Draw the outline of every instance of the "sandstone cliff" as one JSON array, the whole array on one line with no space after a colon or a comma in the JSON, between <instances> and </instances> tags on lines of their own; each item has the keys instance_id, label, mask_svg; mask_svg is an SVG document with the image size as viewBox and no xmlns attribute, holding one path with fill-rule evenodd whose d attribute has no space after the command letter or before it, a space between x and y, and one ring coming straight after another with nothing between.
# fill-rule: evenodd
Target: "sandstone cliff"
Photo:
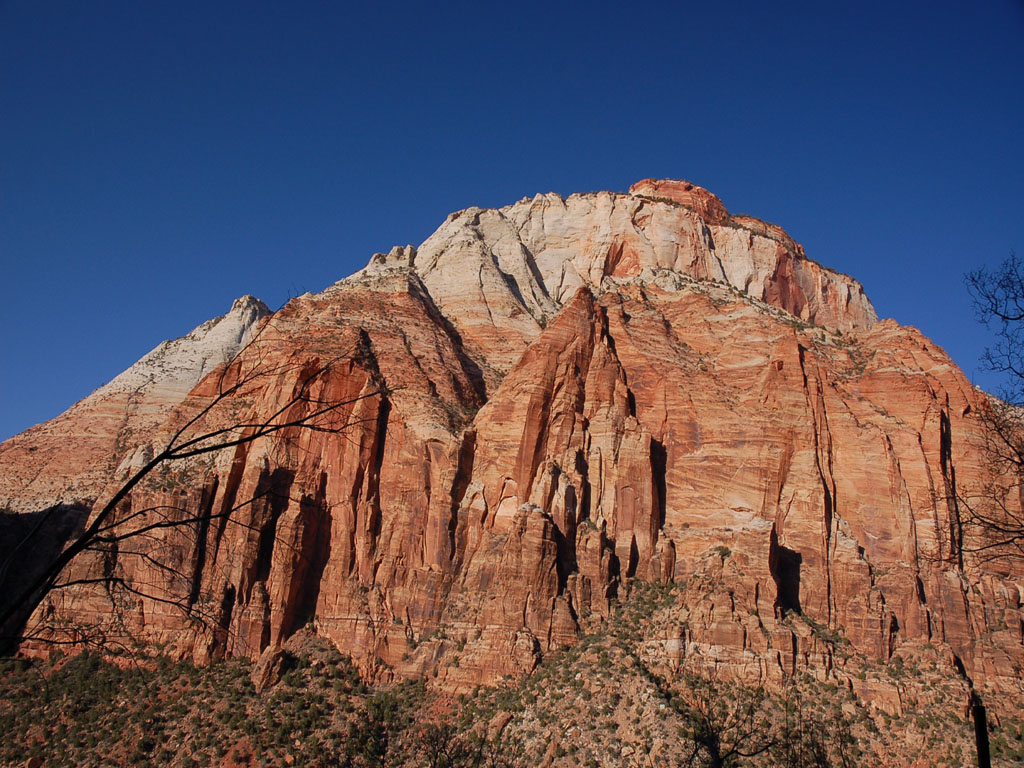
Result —
<instances>
[{"instance_id":1,"label":"sandstone cliff","mask_svg":"<svg viewBox=\"0 0 1024 768\"><path fill-rule=\"evenodd\" d=\"M130 552L81 559L75 573L116 572L140 589L126 597L85 586L52 595L35 621L120 622L115 629L201 659L222 653L256 658L309 622L378 678L430 674L454 691L530 671L541 656L601 622L636 580L676 583L690 595L675 620L647 640L656 659L713 668L748 681L777 681L798 669L840 683L883 709L899 711L902 693L857 674L867 662L906 652L934 656L960 685L987 686L1015 706L1023 654L1022 570L978 562L964 548L957 492L992 482L980 450L982 398L944 352L915 330L877 317L859 284L810 260L782 229L747 217L732 217L715 195L685 182L644 180L625 194L541 195L495 211L473 208L451 215L423 245L376 255L365 269L316 295L300 296L263 322L259 336L231 365L267 370L229 400L216 400L222 368L200 381L203 365L181 365L172 378L130 376L1 448L8 504L29 510L67 497L66 487L99 488L112 470L217 402L202 424L260 423L283 406L309 367L336 360L317 382L318 396L343 402L341 431L291 430L167 472L133 493L120 515L161 507L192 523L159 531ZM137 378L156 402L124 441L95 399L115 396L119 415ZM103 434L76 459L55 446L88 428ZM40 465L28 451L53 456ZM239 348L226 345L218 363Z\"/></svg>"}]
</instances>

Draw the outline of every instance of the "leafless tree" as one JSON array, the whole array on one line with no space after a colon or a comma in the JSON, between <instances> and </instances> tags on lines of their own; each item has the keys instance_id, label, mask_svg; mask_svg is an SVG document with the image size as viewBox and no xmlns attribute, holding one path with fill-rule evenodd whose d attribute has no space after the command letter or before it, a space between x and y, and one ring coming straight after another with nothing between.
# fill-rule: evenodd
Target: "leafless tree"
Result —
<instances>
[{"instance_id":1,"label":"leafless tree","mask_svg":"<svg viewBox=\"0 0 1024 768\"><path fill-rule=\"evenodd\" d=\"M1012 253L997 269L980 268L965 277L978 320L995 333L996 342L984 351L980 362L985 369L1001 376L1003 383L994 396L989 397L978 415L983 427L983 451L990 477L985 487L962 494L959 500L965 510L964 525L971 537L964 549L992 561L1024 561L1024 264Z\"/></svg>"},{"instance_id":2,"label":"leafless tree","mask_svg":"<svg viewBox=\"0 0 1024 768\"><path fill-rule=\"evenodd\" d=\"M137 462L98 510L93 509L63 547L32 568L29 578L20 573L16 590L10 586L12 571L36 548L52 519L47 511L0 559L0 656L9 655L26 639L47 638L49 642L105 645L112 639L104 627L83 625L58 627L42 623L26 627L30 615L43 598L71 587L101 586L113 600L135 597L170 603L199 623L209 619L196 595L181 599L151 585L123 578L113 565L119 557L136 557L167 581L189 579L173 557L163 557L168 532L194 537L216 519L244 526L235 513L277 491L270 486L214 512L211 504L194 511L177 502L134 509L130 503L133 491L174 480L175 471L186 481L214 455L267 439L285 453L294 452L302 434L316 432L343 434L371 419L357 415L356 402L370 398L386 398L389 394L362 335L342 354L307 352L293 356L271 344L272 321L266 323L234 358L204 380L172 415L172 431ZM366 384L355 394L334 384L355 366L366 371ZM270 406L252 407L268 391L286 392ZM99 560L100 568L76 569L71 566L90 555Z\"/></svg>"},{"instance_id":3,"label":"leafless tree","mask_svg":"<svg viewBox=\"0 0 1024 768\"><path fill-rule=\"evenodd\" d=\"M764 754L773 748L778 740L772 722L771 702L763 689L747 687L694 673L679 672L673 682L673 705L683 717L693 746L685 765L712 768L725 768L738 765L744 760Z\"/></svg>"},{"instance_id":4,"label":"leafless tree","mask_svg":"<svg viewBox=\"0 0 1024 768\"><path fill-rule=\"evenodd\" d=\"M852 768L856 764L853 753L857 742L852 733L850 720L842 713L833 713L826 724L814 711L810 701L804 698L799 679L794 677L789 679L784 685L780 695L782 714L774 718L773 727L776 733L775 743L771 751L774 765L787 768Z\"/></svg>"}]
</instances>

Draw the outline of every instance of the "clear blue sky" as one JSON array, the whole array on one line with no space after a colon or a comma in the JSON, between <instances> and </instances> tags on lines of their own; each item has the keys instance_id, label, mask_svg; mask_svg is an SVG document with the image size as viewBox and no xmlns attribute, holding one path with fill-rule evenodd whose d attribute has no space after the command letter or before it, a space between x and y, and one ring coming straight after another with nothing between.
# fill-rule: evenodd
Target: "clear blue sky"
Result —
<instances>
[{"instance_id":1,"label":"clear blue sky","mask_svg":"<svg viewBox=\"0 0 1024 768\"><path fill-rule=\"evenodd\" d=\"M861 279L880 314L923 329L978 381L976 359L986 337L975 324L961 277L966 270L1024 251L1024 7L1021 0L962 2L580 3L392 3L0 0L0 377L0 439L56 415L159 343L227 310L235 296L252 292L275 308L303 290L316 291L362 266L374 251L426 238L450 211L471 205L498 206L538 192L620 190L645 176L686 178L715 191L732 211L750 213L784 226L816 260Z\"/></svg>"}]
</instances>

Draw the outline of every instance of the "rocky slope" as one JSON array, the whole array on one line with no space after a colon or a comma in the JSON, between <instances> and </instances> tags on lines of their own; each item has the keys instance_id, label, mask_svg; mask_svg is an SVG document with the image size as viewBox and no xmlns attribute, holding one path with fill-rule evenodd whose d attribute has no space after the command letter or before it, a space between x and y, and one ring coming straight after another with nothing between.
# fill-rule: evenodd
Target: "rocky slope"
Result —
<instances>
[{"instance_id":1,"label":"rocky slope","mask_svg":"<svg viewBox=\"0 0 1024 768\"><path fill-rule=\"evenodd\" d=\"M131 550L82 558L75 574L117 573L138 588L126 595L88 586L53 594L32 620L53 627L66 620L161 643L199 660L225 654L258 659L307 624L356 659L364 673L381 680L427 674L452 692L532 671L544 656L601 625L638 582L672 583L686 596L664 621L647 625L644 649L652 665L686 666L753 683L779 684L797 671L843 686L879 712L901 714L915 683L888 683L866 670L896 658L929 659L966 694L971 684L1005 712L1021 705L1024 573L1018 567L979 562L965 549L958 495L991 485L977 414L986 404L944 352L914 329L878 320L859 283L816 264L779 227L731 214L713 194L685 182L644 180L625 194L543 195L497 210L470 209L454 214L423 244L376 255L365 269L316 295L299 296L263 323L259 336L226 370L257 372L228 397L221 397L224 368L183 392L194 379L153 377L150 392L170 392L129 442L114 442L113 417L86 402L1 447L8 503L27 510L67 497L65 487L89 487L214 404L193 429L264 423L274 414L334 402L334 430L290 429L199 461L161 469L122 506L122 518L156 507L191 523L155 531ZM41 480L28 481L31 456L91 428L107 441L75 460L55 452ZM315 398L294 399L307 385Z\"/></svg>"}]
</instances>

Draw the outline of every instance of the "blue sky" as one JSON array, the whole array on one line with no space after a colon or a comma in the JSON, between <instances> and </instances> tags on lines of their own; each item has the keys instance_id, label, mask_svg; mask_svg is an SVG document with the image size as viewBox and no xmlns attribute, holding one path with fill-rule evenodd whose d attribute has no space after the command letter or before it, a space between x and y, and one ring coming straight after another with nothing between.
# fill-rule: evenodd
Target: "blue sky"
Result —
<instances>
[{"instance_id":1,"label":"blue sky","mask_svg":"<svg viewBox=\"0 0 1024 768\"><path fill-rule=\"evenodd\" d=\"M732 212L749 213L784 226L815 260L859 278L881 314L921 328L981 384L995 386L976 369L985 334L974 321L962 273L1024 249L1024 2L626 3L470 3L67 2L0 0L0 361L0 439L56 415L159 343L227 310L234 297L251 292L275 308L303 290L316 291L362 266L373 252L424 240L450 211L473 205L499 206L538 192L622 190L644 176L687 178L716 192Z\"/></svg>"}]
</instances>

